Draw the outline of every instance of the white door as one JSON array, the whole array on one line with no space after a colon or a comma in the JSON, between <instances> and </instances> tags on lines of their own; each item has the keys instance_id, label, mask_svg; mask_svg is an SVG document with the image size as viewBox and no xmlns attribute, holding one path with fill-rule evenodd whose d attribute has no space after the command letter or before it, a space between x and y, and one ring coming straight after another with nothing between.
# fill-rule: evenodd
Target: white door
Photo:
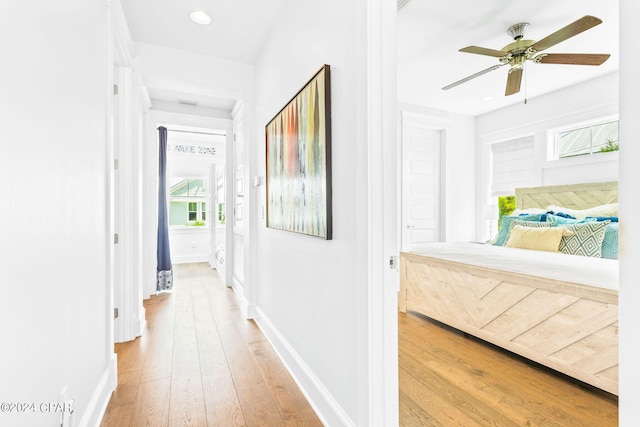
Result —
<instances>
[{"instance_id":1,"label":"white door","mask_svg":"<svg viewBox=\"0 0 640 427\"><path fill-rule=\"evenodd\" d=\"M442 237L440 232L441 184L441 131L431 129L421 124L420 116L403 114L402 123L402 251L411 251L423 244L440 241Z\"/></svg>"}]
</instances>

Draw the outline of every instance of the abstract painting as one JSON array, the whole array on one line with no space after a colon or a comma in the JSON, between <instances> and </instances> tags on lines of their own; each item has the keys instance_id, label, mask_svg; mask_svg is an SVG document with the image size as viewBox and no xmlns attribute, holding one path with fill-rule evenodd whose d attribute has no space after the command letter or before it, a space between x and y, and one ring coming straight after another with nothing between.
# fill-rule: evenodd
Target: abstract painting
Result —
<instances>
[{"instance_id":1,"label":"abstract painting","mask_svg":"<svg viewBox=\"0 0 640 427\"><path fill-rule=\"evenodd\" d=\"M267 206L267 227L315 236L329 240L332 236L331 201L330 106L330 65L324 65L311 79L266 126L266 184Z\"/></svg>"}]
</instances>

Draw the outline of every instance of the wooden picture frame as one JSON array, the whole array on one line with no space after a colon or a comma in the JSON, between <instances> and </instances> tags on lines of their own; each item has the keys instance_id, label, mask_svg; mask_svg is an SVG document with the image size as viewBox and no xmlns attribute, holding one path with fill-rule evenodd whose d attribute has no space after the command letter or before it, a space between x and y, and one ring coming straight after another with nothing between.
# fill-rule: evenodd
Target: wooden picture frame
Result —
<instances>
[{"instance_id":1,"label":"wooden picture frame","mask_svg":"<svg viewBox=\"0 0 640 427\"><path fill-rule=\"evenodd\" d=\"M324 65L303 87L275 116L265 127L266 137L266 187L267 227L319 237L330 240L332 235L331 172L331 138L330 65Z\"/></svg>"}]
</instances>

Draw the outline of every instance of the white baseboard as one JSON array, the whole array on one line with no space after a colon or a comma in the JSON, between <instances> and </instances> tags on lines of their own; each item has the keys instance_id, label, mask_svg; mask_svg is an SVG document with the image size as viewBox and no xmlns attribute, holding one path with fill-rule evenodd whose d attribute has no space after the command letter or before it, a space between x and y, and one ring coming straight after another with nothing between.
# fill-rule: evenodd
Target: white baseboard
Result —
<instances>
[{"instance_id":1,"label":"white baseboard","mask_svg":"<svg viewBox=\"0 0 640 427\"><path fill-rule=\"evenodd\" d=\"M136 337L142 336L143 333L146 326L146 312L144 308L145 307L141 307L139 312L140 316L135 319L134 326L134 330L136 334Z\"/></svg>"},{"instance_id":2,"label":"white baseboard","mask_svg":"<svg viewBox=\"0 0 640 427\"><path fill-rule=\"evenodd\" d=\"M194 263L207 262L209 261L208 253L202 253L204 254L199 254L179 256L172 256L171 260L172 264Z\"/></svg>"},{"instance_id":3,"label":"white baseboard","mask_svg":"<svg viewBox=\"0 0 640 427\"><path fill-rule=\"evenodd\" d=\"M253 307L256 313L255 320L265 336L268 340L308 401L324 425L335 427L354 427L355 425L329 392L293 348L258 307Z\"/></svg>"},{"instance_id":4,"label":"white baseboard","mask_svg":"<svg viewBox=\"0 0 640 427\"><path fill-rule=\"evenodd\" d=\"M253 319L256 317L256 313L255 304L249 302L246 298L244 294L244 288L243 284L234 277L232 283L231 287L237 296L239 300L241 310L243 314L246 319Z\"/></svg>"},{"instance_id":5,"label":"white baseboard","mask_svg":"<svg viewBox=\"0 0 640 427\"><path fill-rule=\"evenodd\" d=\"M113 353L107 367L101 376L78 426L83 427L99 427L102 420L111 396L117 385L117 354Z\"/></svg>"}]
</instances>

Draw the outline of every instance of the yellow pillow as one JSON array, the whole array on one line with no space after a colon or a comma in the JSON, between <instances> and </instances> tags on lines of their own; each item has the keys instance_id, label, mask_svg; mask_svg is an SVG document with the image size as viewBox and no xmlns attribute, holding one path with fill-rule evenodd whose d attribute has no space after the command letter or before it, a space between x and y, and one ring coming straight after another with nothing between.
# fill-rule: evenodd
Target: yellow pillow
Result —
<instances>
[{"instance_id":1,"label":"yellow pillow","mask_svg":"<svg viewBox=\"0 0 640 427\"><path fill-rule=\"evenodd\" d=\"M505 246L519 248L545 251L558 252L560 242L563 236L571 236L573 232L564 227L528 227L517 225L513 227Z\"/></svg>"}]
</instances>

